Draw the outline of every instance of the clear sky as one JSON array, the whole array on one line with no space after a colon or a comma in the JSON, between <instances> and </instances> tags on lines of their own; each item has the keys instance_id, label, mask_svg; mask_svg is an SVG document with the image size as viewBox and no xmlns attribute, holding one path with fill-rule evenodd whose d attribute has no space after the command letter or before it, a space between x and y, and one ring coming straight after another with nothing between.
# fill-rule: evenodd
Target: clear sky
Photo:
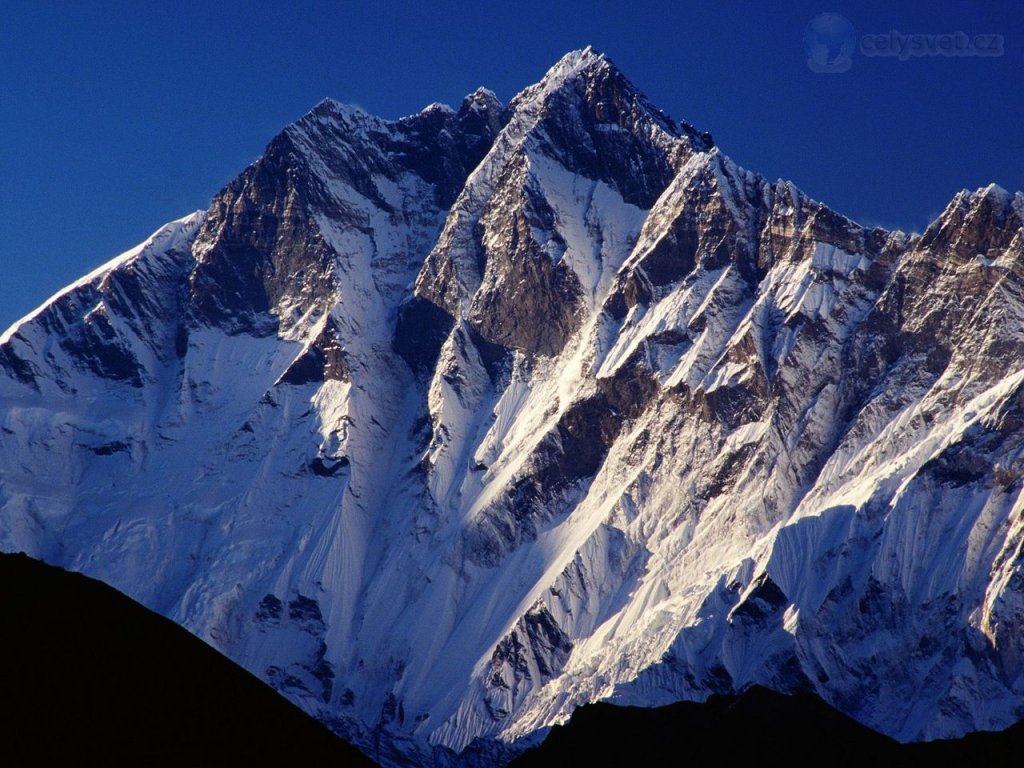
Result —
<instances>
[{"instance_id":1,"label":"clear sky","mask_svg":"<svg viewBox=\"0 0 1024 768\"><path fill-rule=\"evenodd\" d=\"M1010 189L1024 189L1024 10L1019 2L678 2L571 2L512 0L505 2L249 2L4 0L0 22L0 330L88 270L140 241L164 222L206 206L213 194L258 156L274 134L327 95L390 118L417 111L434 100L457 104L463 95L484 84L506 101L569 50L590 45L606 53L660 108L713 134L719 146L737 162L770 178L792 179L808 194L863 222L920 231L958 190L996 182ZM1002 56L871 56L892 32L1002 36ZM805 38L810 22L825 11L845 16L856 44L843 72L812 72ZM828 28L812 27L812 44Z\"/></svg>"}]
</instances>

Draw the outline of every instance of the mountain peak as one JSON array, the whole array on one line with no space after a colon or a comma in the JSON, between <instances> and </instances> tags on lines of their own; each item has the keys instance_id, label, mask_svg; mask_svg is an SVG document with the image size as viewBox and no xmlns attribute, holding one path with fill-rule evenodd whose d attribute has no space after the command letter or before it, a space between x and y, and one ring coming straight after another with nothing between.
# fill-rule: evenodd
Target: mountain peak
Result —
<instances>
[{"instance_id":1,"label":"mountain peak","mask_svg":"<svg viewBox=\"0 0 1024 768\"><path fill-rule=\"evenodd\" d=\"M1012 198L1012 194L1000 185L994 182L978 190L978 193L987 196L992 195L1004 198Z\"/></svg>"},{"instance_id":2,"label":"mountain peak","mask_svg":"<svg viewBox=\"0 0 1024 768\"><path fill-rule=\"evenodd\" d=\"M473 92L465 96L461 105L460 110L487 111L494 111L499 112L504 110L504 105L493 91L484 87L479 87Z\"/></svg>"},{"instance_id":3,"label":"mountain peak","mask_svg":"<svg viewBox=\"0 0 1024 768\"><path fill-rule=\"evenodd\" d=\"M964 189L957 193L939 216L931 222L922 235L921 246L948 254L955 254L964 259L972 259L978 254L998 253L1008 248L1024 222L1024 195L1011 193L997 184L993 183L973 191Z\"/></svg>"},{"instance_id":4,"label":"mountain peak","mask_svg":"<svg viewBox=\"0 0 1024 768\"><path fill-rule=\"evenodd\" d=\"M1019 212L1023 196L1020 192L1012 192L995 183L991 183L985 187L977 189L970 197L975 204L984 203L996 210L1003 216L1016 206Z\"/></svg>"},{"instance_id":5,"label":"mountain peak","mask_svg":"<svg viewBox=\"0 0 1024 768\"><path fill-rule=\"evenodd\" d=\"M1010 210L1016 201L1024 197L1020 192L1014 193L1007 190L998 184L991 183L984 187L980 187L972 191L966 188L957 193L933 225L959 212L979 210L993 211L1002 219Z\"/></svg>"},{"instance_id":6,"label":"mountain peak","mask_svg":"<svg viewBox=\"0 0 1024 768\"><path fill-rule=\"evenodd\" d=\"M429 114L433 113L448 114L452 114L456 111L449 105L441 102L432 102L421 110L420 114Z\"/></svg>"},{"instance_id":7,"label":"mountain peak","mask_svg":"<svg viewBox=\"0 0 1024 768\"><path fill-rule=\"evenodd\" d=\"M649 101L645 94L627 78L608 56L589 47L568 53L558 60L545 74L541 81L518 94L509 104L510 111L548 111L558 105L574 104L588 112L595 124L618 126L629 131L661 132L675 139L686 137L693 151L706 151L715 145L710 133L702 132L684 122L677 123L671 117Z\"/></svg>"},{"instance_id":8,"label":"mountain peak","mask_svg":"<svg viewBox=\"0 0 1024 768\"><path fill-rule=\"evenodd\" d=\"M611 80L622 93L643 98L642 94L621 72L608 57L588 46L584 49L572 51L566 54L547 70L540 82L526 89L513 99L513 104L522 104L528 101L544 101L554 94L573 88L580 81L588 83Z\"/></svg>"},{"instance_id":9,"label":"mountain peak","mask_svg":"<svg viewBox=\"0 0 1024 768\"><path fill-rule=\"evenodd\" d=\"M603 53L588 45L584 48L571 51L562 56L548 72L546 78L554 76L590 71L596 71L604 69L618 70L613 62Z\"/></svg>"},{"instance_id":10,"label":"mountain peak","mask_svg":"<svg viewBox=\"0 0 1024 768\"><path fill-rule=\"evenodd\" d=\"M309 114L322 115L320 116L333 115L367 115L368 113L363 109L356 105L339 101L330 97L325 97L320 101L311 109Z\"/></svg>"}]
</instances>

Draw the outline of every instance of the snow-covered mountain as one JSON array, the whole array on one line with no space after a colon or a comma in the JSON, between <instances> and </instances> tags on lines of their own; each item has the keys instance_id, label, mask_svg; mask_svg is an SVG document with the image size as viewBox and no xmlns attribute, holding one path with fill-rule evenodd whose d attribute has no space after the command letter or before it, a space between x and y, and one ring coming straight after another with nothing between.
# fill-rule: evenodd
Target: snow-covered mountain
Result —
<instances>
[{"instance_id":1,"label":"snow-covered mountain","mask_svg":"<svg viewBox=\"0 0 1024 768\"><path fill-rule=\"evenodd\" d=\"M384 763L492 763L509 757L584 702L656 705L762 684L780 691L810 690L862 722L904 741L1003 727L1024 717L1024 200L995 186L959 194L922 236L864 228L783 183L737 168L705 134L658 111L605 57L589 49L569 54L506 107L486 90L393 122L326 100L274 139L263 155L201 211L169 224L140 245L71 286L0 337L0 550L18 550L103 580L186 626Z\"/></svg>"}]
</instances>

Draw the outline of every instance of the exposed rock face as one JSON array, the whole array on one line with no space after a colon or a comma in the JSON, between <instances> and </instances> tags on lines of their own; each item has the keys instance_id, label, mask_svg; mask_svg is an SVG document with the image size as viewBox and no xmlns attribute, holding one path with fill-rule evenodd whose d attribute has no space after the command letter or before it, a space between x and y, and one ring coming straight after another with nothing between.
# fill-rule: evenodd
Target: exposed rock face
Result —
<instances>
[{"instance_id":1,"label":"exposed rock face","mask_svg":"<svg viewBox=\"0 0 1024 768\"><path fill-rule=\"evenodd\" d=\"M533 354L551 356L560 352L604 288L600 280L609 278L631 247L645 210L650 208L686 158L711 146L711 138L685 125L679 126L653 106L606 60L586 52L565 56L540 82L517 96L510 105L510 121L486 159L468 181L417 281L416 294L455 315L462 314L487 341Z\"/></svg>"},{"instance_id":2,"label":"exposed rock face","mask_svg":"<svg viewBox=\"0 0 1024 768\"><path fill-rule=\"evenodd\" d=\"M327 101L274 139L264 156L216 197L209 211L170 224L145 244L84 279L3 336L0 346L0 543L103 578L203 637L384 762L489 763L505 758L580 704L601 698L650 705L767 685L781 691L811 690L849 715L900 740L956 735L1024 718L1024 444L1024 198L993 187L959 195L922 236L863 228L783 182L772 183L735 165L703 134L660 113L602 55L573 52L504 108L487 90L391 123Z\"/></svg>"}]
</instances>

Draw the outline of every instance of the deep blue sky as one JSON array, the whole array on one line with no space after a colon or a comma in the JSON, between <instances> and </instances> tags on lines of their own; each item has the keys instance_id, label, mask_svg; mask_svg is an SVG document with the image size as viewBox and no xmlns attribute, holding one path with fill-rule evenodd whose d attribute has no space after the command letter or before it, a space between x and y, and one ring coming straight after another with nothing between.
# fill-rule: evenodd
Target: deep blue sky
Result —
<instances>
[{"instance_id":1,"label":"deep blue sky","mask_svg":"<svg viewBox=\"0 0 1024 768\"><path fill-rule=\"evenodd\" d=\"M162 223L207 205L213 193L256 158L274 134L327 95L396 118L438 100L454 104L479 85L490 86L504 101L535 80L566 51L590 44L603 51L663 110L713 133L720 147L736 161L771 178L790 178L809 194L862 221L920 231L958 190L997 182L1010 189L1024 189L1024 20L1019 2L920 2L893 9L890 2L769 3L761 2L569 2L510 0L499 10L484 2L155 2L57 2L5 0L0 24L0 330L81 274L141 240ZM850 20L858 38L895 29L908 33L995 33L1005 38L1002 57L869 58L857 51L849 72L818 74L808 68L803 39L807 24L821 12L837 12Z\"/></svg>"}]
</instances>

